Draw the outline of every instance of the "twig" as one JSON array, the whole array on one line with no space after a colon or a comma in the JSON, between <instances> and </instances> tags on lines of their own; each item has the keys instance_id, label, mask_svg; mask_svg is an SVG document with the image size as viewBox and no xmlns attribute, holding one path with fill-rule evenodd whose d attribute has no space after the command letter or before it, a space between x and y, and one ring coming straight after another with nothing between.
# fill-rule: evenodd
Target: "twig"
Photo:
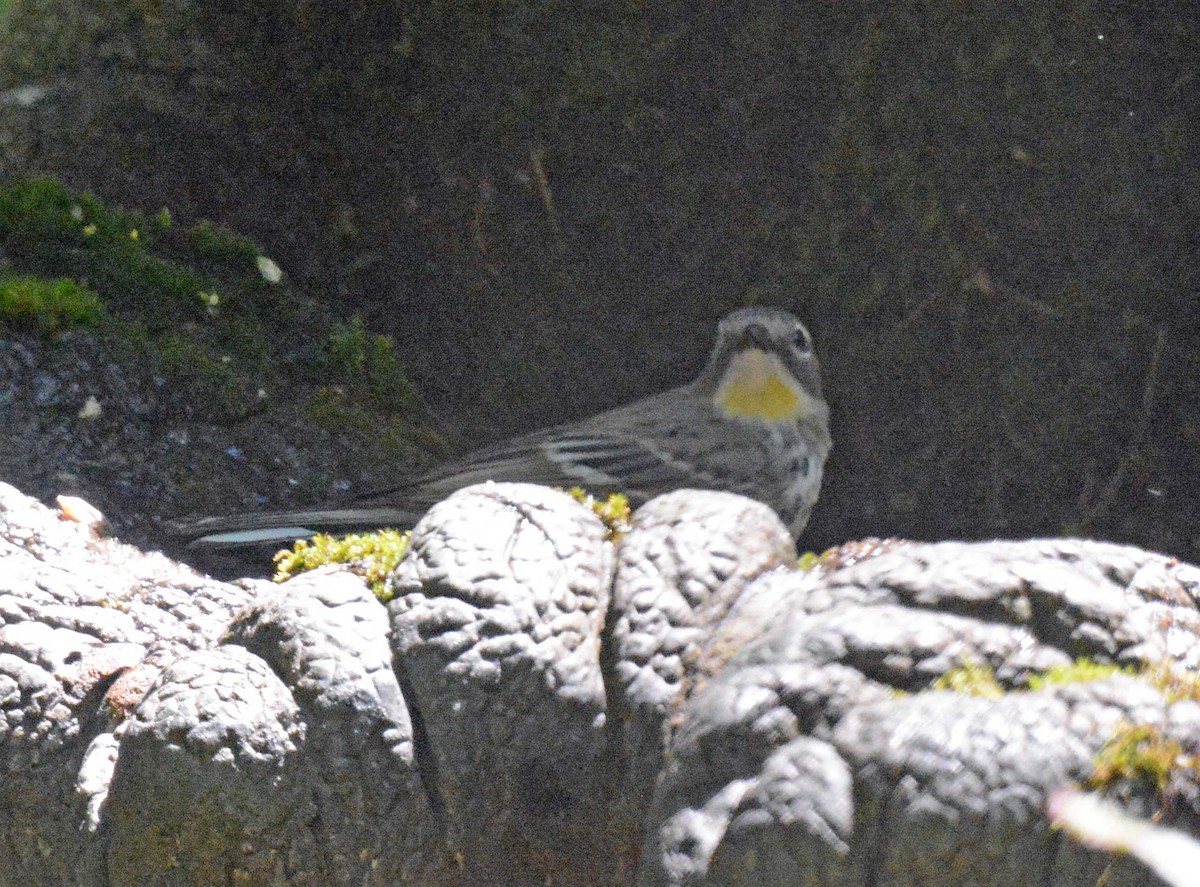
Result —
<instances>
[{"instance_id":1,"label":"twig","mask_svg":"<svg viewBox=\"0 0 1200 887\"><path fill-rule=\"evenodd\" d=\"M1152 350L1143 388L1140 413L1132 438L1125 454L1107 482L1095 498L1094 503L1082 519L1082 526L1087 527L1107 510L1124 483L1130 467L1136 461L1147 436L1155 398L1161 361L1166 346L1168 330L1163 326L1158 329Z\"/></svg>"},{"instance_id":2,"label":"twig","mask_svg":"<svg viewBox=\"0 0 1200 887\"><path fill-rule=\"evenodd\" d=\"M985 271L981 269L962 281L959 291L966 293L974 290L986 299L994 301L1003 300L1011 303L1032 313L1051 320L1058 320L1064 317L1063 312L1036 300L1020 294L1013 287L998 283ZM912 326L925 314L930 310L941 297L941 293L935 291L923 300L894 326L894 332L898 333L903 332Z\"/></svg>"},{"instance_id":3,"label":"twig","mask_svg":"<svg viewBox=\"0 0 1200 887\"><path fill-rule=\"evenodd\" d=\"M998 298L1006 300L1029 311L1051 319L1059 319L1063 317L1062 312L1045 304L1020 294L1013 288L1005 284L996 283L985 271L979 269L963 285L963 290L973 288L986 298Z\"/></svg>"},{"instance_id":4,"label":"twig","mask_svg":"<svg viewBox=\"0 0 1200 887\"><path fill-rule=\"evenodd\" d=\"M939 293L935 291L921 302L903 318L895 324L893 332L898 333L903 332L916 323L933 305L939 298Z\"/></svg>"},{"instance_id":5,"label":"twig","mask_svg":"<svg viewBox=\"0 0 1200 887\"><path fill-rule=\"evenodd\" d=\"M547 175L543 163L544 151L540 148L532 148L530 152L531 165L535 180L547 219L555 232L559 231L555 206Z\"/></svg>"}]
</instances>

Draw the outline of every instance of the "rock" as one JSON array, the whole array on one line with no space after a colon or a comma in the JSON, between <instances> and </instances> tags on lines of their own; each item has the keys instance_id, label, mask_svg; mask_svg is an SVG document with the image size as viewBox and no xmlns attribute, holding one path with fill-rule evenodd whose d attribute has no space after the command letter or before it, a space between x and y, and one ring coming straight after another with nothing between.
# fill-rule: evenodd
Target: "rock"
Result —
<instances>
[{"instance_id":1,"label":"rock","mask_svg":"<svg viewBox=\"0 0 1200 887\"><path fill-rule=\"evenodd\" d=\"M601 633L609 600L613 555L602 523L590 510L562 492L525 484L496 483L466 488L433 507L414 529L408 555L394 574L390 606L395 662L420 716L429 750L426 784L445 813L451 848L465 860L467 883L499 883L519 872L533 884L548 873L591 864L601 811L596 809L598 772L606 750L606 688L601 669ZM595 864L605 868L612 858L603 853Z\"/></svg>"},{"instance_id":2,"label":"rock","mask_svg":"<svg viewBox=\"0 0 1200 887\"><path fill-rule=\"evenodd\" d=\"M391 579L386 607L351 573L326 568L283 583L223 583L105 538L0 484L0 756L4 769L0 826L9 850L0 884L692 884L1096 884L1148 884L1141 864L1081 848L1048 824L1044 803L1057 788L1092 781L1130 810L1200 833L1200 691L1189 677L1198 663L1200 569L1134 548L1078 540L878 545L849 549L801 572L787 531L766 507L729 494L682 491L649 502L615 543L592 512L563 493L517 483L466 488L433 508L415 529L409 553Z\"/></svg>"}]
</instances>

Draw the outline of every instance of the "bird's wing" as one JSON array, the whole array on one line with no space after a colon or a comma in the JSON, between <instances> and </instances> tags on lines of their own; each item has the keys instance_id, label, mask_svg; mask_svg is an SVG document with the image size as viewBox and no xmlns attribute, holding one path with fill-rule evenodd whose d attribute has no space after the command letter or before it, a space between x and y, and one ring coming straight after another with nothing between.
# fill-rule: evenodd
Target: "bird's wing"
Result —
<instances>
[{"instance_id":1,"label":"bird's wing","mask_svg":"<svg viewBox=\"0 0 1200 887\"><path fill-rule=\"evenodd\" d=\"M414 504L418 501L430 504L465 486L490 481L516 481L563 487L581 486L590 492L625 492L637 503L664 490L697 484L688 465L642 440L627 436L598 433L585 429L562 428L504 442L475 452L462 461L446 465L406 486L370 494L362 501L377 504Z\"/></svg>"},{"instance_id":2,"label":"bird's wing","mask_svg":"<svg viewBox=\"0 0 1200 887\"><path fill-rule=\"evenodd\" d=\"M192 545L208 548L227 548L286 541L325 531L346 531L384 527L410 528L434 504L465 486L492 481L516 481L568 488L579 486L594 494L625 492L636 506L660 492L683 487L707 485L691 466L637 437L602 433L583 425L540 432L489 446L400 486L364 494L352 504L337 509L254 513L211 518L175 525L176 534L193 540Z\"/></svg>"}]
</instances>

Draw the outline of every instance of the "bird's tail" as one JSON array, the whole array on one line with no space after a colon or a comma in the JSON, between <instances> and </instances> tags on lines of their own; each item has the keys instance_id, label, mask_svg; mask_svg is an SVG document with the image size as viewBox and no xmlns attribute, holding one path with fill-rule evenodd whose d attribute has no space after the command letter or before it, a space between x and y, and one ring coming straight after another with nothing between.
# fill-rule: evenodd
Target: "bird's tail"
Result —
<instances>
[{"instance_id":1,"label":"bird's tail","mask_svg":"<svg viewBox=\"0 0 1200 887\"><path fill-rule=\"evenodd\" d=\"M350 507L341 509L253 513L205 518L189 522L177 522L171 527L180 538L189 540L188 548L212 551L275 544L285 544L323 532L350 532L356 530L370 530L386 527L409 528L422 516L410 509L395 507Z\"/></svg>"}]
</instances>

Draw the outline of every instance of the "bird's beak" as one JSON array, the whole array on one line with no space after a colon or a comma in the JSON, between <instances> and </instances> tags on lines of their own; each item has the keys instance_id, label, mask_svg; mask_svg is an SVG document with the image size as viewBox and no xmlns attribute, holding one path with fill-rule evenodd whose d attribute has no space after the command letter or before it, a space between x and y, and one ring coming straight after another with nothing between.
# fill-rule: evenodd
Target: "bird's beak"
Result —
<instances>
[{"instance_id":1,"label":"bird's beak","mask_svg":"<svg viewBox=\"0 0 1200 887\"><path fill-rule=\"evenodd\" d=\"M770 350L771 341L767 329L760 324L749 324L743 331L740 337L739 344L741 349L754 348L764 351Z\"/></svg>"}]
</instances>

